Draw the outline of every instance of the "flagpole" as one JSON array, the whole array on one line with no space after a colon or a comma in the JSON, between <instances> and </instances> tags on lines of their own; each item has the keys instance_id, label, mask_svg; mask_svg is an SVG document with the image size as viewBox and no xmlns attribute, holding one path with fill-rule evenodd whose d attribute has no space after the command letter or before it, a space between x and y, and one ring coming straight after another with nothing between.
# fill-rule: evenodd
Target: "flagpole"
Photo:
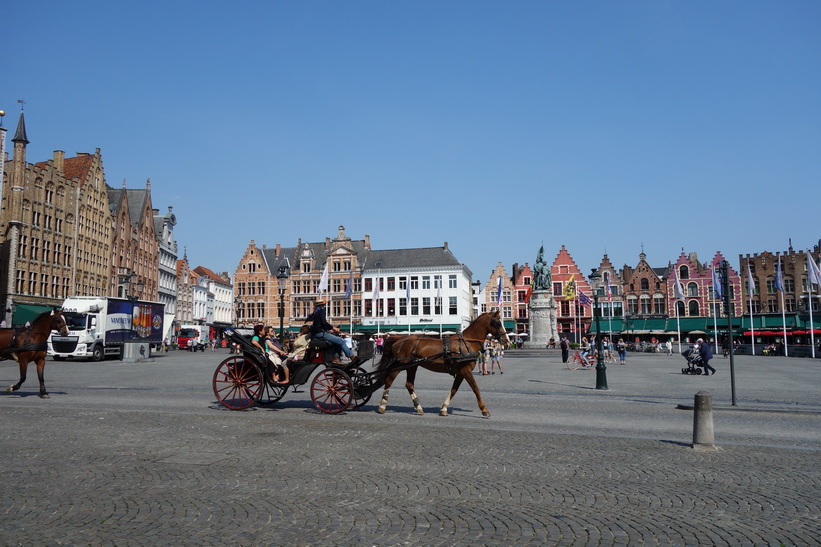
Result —
<instances>
[{"instance_id":1,"label":"flagpole","mask_svg":"<svg viewBox=\"0 0 821 547\"><path fill-rule=\"evenodd\" d=\"M718 309L714 302L713 309L714 326L715 340L715 353L718 354L718 341L719 335L717 329L717 318L718 312L717 314ZM733 325L728 325L728 332L731 327Z\"/></svg>"},{"instance_id":2,"label":"flagpole","mask_svg":"<svg viewBox=\"0 0 821 547\"><path fill-rule=\"evenodd\" d=\"M678 302L677 300L675 304L676 310L677 329L678 345L678 349L680 354L682 353L681 346L681 338L680 323L678 307Z\"/></svg>"},{"instance_id":3,"label":"flagpole","mask_svg":"<svg viewBox=\"0 0 821 547\"><path fill-rule=\"evenodd\" d=\"M754 292L754 287L755 285L753 280L749 263L749 258L747 265L748 273L748 305L751 318L751 323L750 327L751 333L751 337L752 355L755 356L755 348L754 325L753 305L752 304Z\"/></svg>"},{"instance_id":4,"label":"flagpole","mask_svg":"<svg viewBox=\"0 0 821 547\"><path fill-rule=\"evenodd\" d=\"M808 305L809 309L810 327L811 344L812 348L812 358L815 358L815 352L814 329L814 325L812 307L812 297L813 293L812 288L813 283L808 280L809 292L809 298Z\"/></svg>"},{"instance_id":5,"label":"flagpole","mask_svg":"<svg viewBox=\"0 0 821 547\"><path fill-rule=\"evenodd\" d=\"M782 324L784 344L784 357L788 356L787 336L784 303L783 271L781 264L781 258L779 255L776 272L775 281L775 288L780 292L781 296L780 300L782 313Z\"/></svg>"}]
</instances>

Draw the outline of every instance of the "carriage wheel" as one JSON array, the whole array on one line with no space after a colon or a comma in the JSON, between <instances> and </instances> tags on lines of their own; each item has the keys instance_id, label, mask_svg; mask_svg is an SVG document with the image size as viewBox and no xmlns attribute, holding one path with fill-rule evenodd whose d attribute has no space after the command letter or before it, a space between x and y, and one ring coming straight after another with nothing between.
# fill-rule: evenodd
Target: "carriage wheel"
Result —
<instances>
[{"instance_id":1,"label":"carriage wheel","mask_svg":"<svg viewBox=\"0 0 821 547\"><path fill-rule=\"evenodd\" d=\"M262 405L270 405L280 400L287 392L287 386L279 385L271 385L266 383L261 390L260 396L257 402Z\"/></svg>"},{"instance_id":2,"label":"carriage wheel","mask_svg":"<svg viewBox=\"0 0 821 547\"><path fill-rule=\"evenodd\" d=\"M369 400L373 392L370 392L365 395L359 395L356 391L360 388L369 388L373 382L369 381L369 377L367 371L362 367L357 366L349 370L349 374L354 387L353 394L353 408L357 409L366 404Z\"/></svg>"},{"instance_id":3,"label":"carriage wheel","mask_svg":"<svg viewBox=\"0 0 821 547\"><path fill-rule=\"evenodd\" d=\"M233 410L239 410L247 408L254 404L259 398L262 391L263 381L254 363L242 357L230 357L218 365L213 377L213 391L219 402L224 406Z\"/></svg>"},{"instance_id":4,"label":"carriage wheel","mask_svg":"<svg viewBox=\"0 0 821 547\"><path fill-rule=\"evenodd\" d=\"M350 378L344 371L332 368L328 368L316 375L311 386L311 397L316 407L321 411L326 413L335 414L344 411L351 404L353 396L353 385Z\"/></svg>"}]
</instances>

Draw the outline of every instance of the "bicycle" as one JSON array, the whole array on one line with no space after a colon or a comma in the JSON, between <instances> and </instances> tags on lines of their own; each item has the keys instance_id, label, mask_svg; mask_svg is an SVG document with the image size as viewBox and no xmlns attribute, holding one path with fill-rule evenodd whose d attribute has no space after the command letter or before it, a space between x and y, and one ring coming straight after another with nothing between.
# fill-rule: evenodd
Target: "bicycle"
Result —
<instances>
[{"instance_id":1,"label":"bicycle","mask_svg":"<svg viewBox=\"0 0 821 547\"><path fill-rule=\"evenodd\" d=\"M582 357L581 353L577 350L573 356L566 364L567 368L571 370L576 370L580 368L586 369L595 367L596 363L596 360L592 353L587 355L586 357Z\"/></svg>"}]
</instances>

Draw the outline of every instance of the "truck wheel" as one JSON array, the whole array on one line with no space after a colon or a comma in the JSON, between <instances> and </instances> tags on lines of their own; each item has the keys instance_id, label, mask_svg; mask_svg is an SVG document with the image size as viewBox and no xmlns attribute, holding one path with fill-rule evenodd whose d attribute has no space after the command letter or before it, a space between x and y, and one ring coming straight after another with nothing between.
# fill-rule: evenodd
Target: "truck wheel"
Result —
<instances>
[{"instance_id":1,"label":"truck wheel","mask_svg":"<svg viewBox=\"0 0 821 547\"><path fill-rule=\"evenodd\" d=\"M103 349L102 347L98 345L93 349L92 356L92 360L96 362L102 361L104 358L104 354Z\"/></svg>"}]
</instances>

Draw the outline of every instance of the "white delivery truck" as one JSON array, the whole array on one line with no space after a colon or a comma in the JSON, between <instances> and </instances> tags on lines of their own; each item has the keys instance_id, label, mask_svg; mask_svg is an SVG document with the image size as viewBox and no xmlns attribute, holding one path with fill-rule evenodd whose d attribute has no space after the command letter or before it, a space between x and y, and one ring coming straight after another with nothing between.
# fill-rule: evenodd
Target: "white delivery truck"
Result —
<instances>
[{"instance_id":1,"label":"white delivery truck","mask_svg":"<svg viewBox=\"0 0 821 547\"><path fill-rule=\"evenodd\" d=\"M125 342L147 342L156 346L161 344L165 331L165 322L164 304L156 302L136 301L107 297L78 296L66 298L62 309L69 331L67 336L52 334L48 341L48 354L58 361L67 358L89 359L100 362L106 356L120 356Z\"/></svg>"}]
</instances>

